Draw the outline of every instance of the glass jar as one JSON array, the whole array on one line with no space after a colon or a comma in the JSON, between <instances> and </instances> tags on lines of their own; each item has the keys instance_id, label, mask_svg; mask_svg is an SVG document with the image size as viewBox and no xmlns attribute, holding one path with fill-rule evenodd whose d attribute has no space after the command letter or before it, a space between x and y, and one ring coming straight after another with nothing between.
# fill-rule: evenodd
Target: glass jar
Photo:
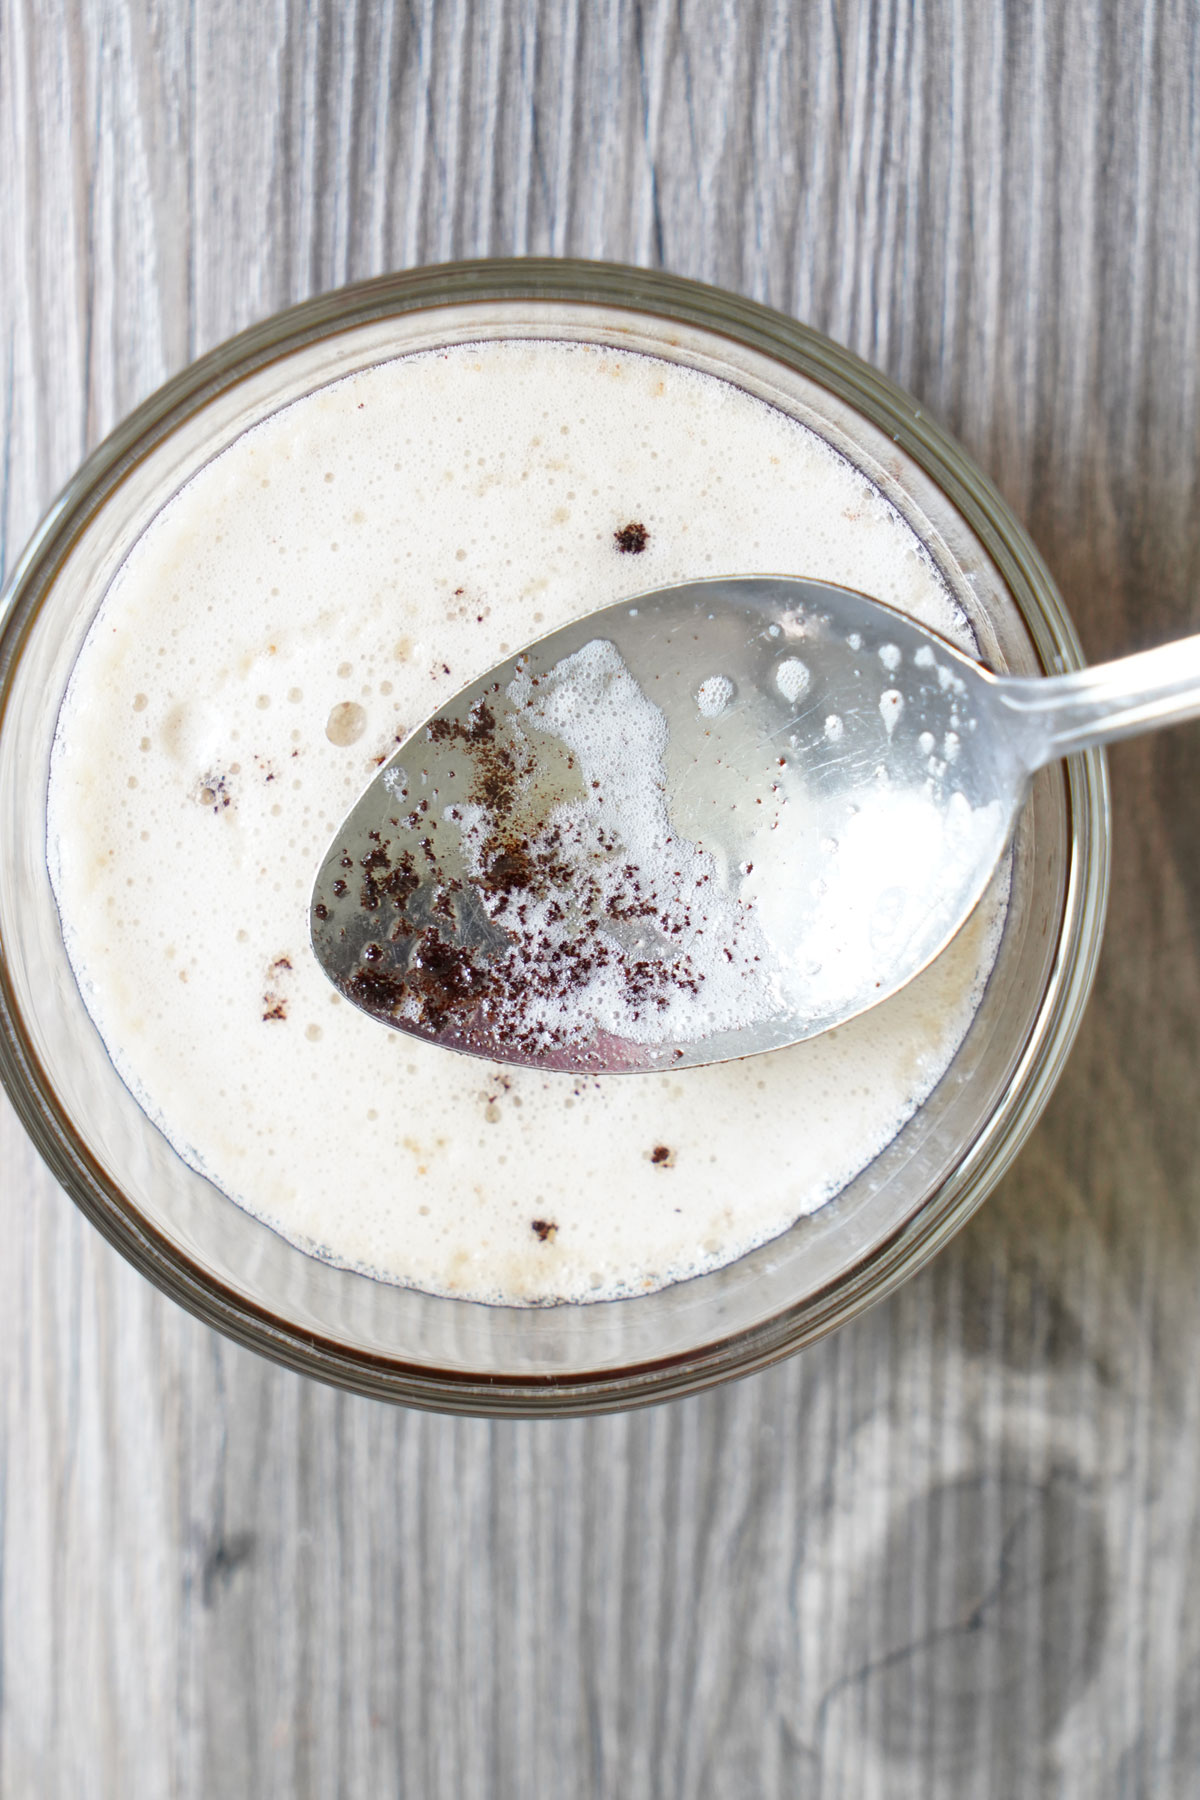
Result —
<instances>
[{"instance_id":1,"label":"glass jar","mask_svg":"<svg viewBox=\"0 0 1200 1800\"><path fill-rule=\"evenodd\" d=\"M773 1241L719 1270L634 1299L516 1309L432 1296L337 1268L303 1253L226 1198L176 1154L121 1083L83 1004L64 950L46 859L46 787L55 723L73 663L109 582L150 521L198 467L276 409L352 372L413 350L497 338L580 340L665 358L728 380L813 428L879 487L919 533L971 623L984 661L1017 674L1074 669L1083 662L1075 633L1039 555L990 483L908 397L859 359L791 319L733 295L653 272L581 262L530 259L453 265L392 276L320 297L258 325L196 362L147 401L89 458L39 528L9 582L0 648L0 1076L44 1159L85 1214L137 1268L206 1322L290 1367L370 1396L446 1410L501 1415L557 1415L617 1409L683 1395L768 1365L845 1322L917 1271L980 1204L1030 1132L1065 1061L1092 982L1103 927L1110 821L1104 758L1096 751L1040 773L1014 839L1008 912L994 970L972 1026L941 1083L887 1149L830 1202Z\"/></svg>"}]
</instances>

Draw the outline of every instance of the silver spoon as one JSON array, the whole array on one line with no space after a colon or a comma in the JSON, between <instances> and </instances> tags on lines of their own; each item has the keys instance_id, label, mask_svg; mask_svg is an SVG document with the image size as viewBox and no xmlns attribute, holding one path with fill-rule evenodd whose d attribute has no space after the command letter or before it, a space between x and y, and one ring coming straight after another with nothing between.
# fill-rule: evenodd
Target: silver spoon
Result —
<instances>
[{"instance_id":1,"label":"silver spoon","mask_svg":"<svg viewBox=\"0 0 1200 1800\"><path fill-rule=\"evenodd\" d=\"M460 1051L555 1071L633 1072L711 1063L781 1047L820 1034L883 1000L913 979L953 937L980 899L1004 853L1034 770L1073 751L1200 714L1200 636L1068 676L997 678L943 639L887 606L832 584L767 576L689 583L612 605L541 639L461 691L406 740L349 813L318 872L310 911L313 949L339 991L387 1025Z\"/></svg>"}]
</instances>

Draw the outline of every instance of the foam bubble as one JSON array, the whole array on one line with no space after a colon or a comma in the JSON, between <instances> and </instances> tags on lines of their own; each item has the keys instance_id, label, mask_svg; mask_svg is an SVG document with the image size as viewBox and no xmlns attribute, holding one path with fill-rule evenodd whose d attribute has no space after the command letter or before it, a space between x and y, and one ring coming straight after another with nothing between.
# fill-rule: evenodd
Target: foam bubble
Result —
<instances>
[{"instance_id":1,"label":"foam bubble","mask_svg":"<svg viewBox=\"0 0 1200 1800\"><path fill-rule=\"evenodd\" d=\"M730 706L735 694L735 686L732 680L724 675L715 675L702 682L695 696L698 710L704 718L717 718Z\"/></svg>"},{"instance_id":2,"label":"foam bubble","mask_svg":"<svg viewBox=\"0 0 1200 1800\"><path fill-rule=\"evenodd\" d=\"M776 685L786 701L795 706L803 697L811 684L811 674L807 666L798 658L788 658L779 664L775 672Z\"/></svg>"}]
</instances>

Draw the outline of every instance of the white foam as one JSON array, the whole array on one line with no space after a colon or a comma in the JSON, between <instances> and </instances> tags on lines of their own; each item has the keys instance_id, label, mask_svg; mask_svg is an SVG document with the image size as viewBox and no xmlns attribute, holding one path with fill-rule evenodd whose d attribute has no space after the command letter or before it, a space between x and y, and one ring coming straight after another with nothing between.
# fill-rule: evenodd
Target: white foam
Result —
<instances>
[{"instance_id":1,"label":"white foam","mask_svg":"<svg viewBox=\"0 0 1200 1800\"><path fill-rule=\"evenodd\" d=\"M779 664L775 672L776 685L788 704L796 705L803 697L811 684L811 674L807 666L798 658L787 658Z\"/></svg>"},{"instance_id":2,"label":"white foam","mask_svg":"<svg viewBox=\"0 0 1200 1800\"><path fill-rule=\"evenodd\" d=\"M588 1044L598 1030L640 1045L688 1044L713 1033L752 1024L780 1010L781 998L768 973L771 958L749 908L729 893L715 857L673 831L666 789L667 722L608 641L596 638L533 681L524 673L508 684L509 722L555 738L573 753L581 780L582 798L556 804L522 846L532 868L554 866L553 879L523 884L518 905L486 885L487 850L504 828L492 810L475 804L451 808L481 904L509 933L514 947L500 963L502 995L488 1006L492 1030L525 1043ZM587 945L583 958L566 954L580 942Z\"/></svg>"},{"instance_id":3,"label":"white foam","mask_svg":"<svg viewBox=\"0 0 1200 1800\"><path fill-rule=\"evenodd\" d=\"M786 569L876 595L970 650L969 633L914 533L860 473L792 419L724 383L656 360L576 344L465 345L385 364L325 389L270 418L197 474L147 531L108 592L72 679L54 750L49 801L50 852L68 949L87 1003L123 1079L183 1156L291 1240L344 1264L438 1292L518 1303L636 1293L723 1263L771 1237L838 1191L887 1144L940 1078L968 1026L992 956L996 919L982 918L907 992L828 1037L739 1065L595 1082L491 1068L394 1033L338 999L310 954L306 916L313 877L336 827L385 754L438 705L526 641L647 587L730 572ZM649 535L641 554L622 553L613 534L638 521Z\"/></svg>"},{"instance_id":4,"label":"white foam","mask_svg":"<svg viewBox=\"0 0 1200 1800\"><path fill-rule=\"evenodd\" d=\"M715 675L702 682L696 694L696 703L701 716L708 718L716 718L726 711L735 696L735 685L729 677L722 675Z\"/></svg>"},{"instance_id":5,"label":"white foam","mask_svg":"<svg viewBox=\"0 0 1200 1800\"><path fill-rule=\"evenodd\" d=\"M959 791L944 801L916 788L864 787L853 814L841 826L838 837L823 839L816 904L806 910L802 946L805 969L804 997L814 1012L836 1012L857 989L863 966L886 968L893 956L902 961L905 944L923 937L930 909L929 874L936 871L936 891L953 896L970 887L977 869L991 867L1007 821L998 801L973 808Z\"/></svg>"}]
</instances>

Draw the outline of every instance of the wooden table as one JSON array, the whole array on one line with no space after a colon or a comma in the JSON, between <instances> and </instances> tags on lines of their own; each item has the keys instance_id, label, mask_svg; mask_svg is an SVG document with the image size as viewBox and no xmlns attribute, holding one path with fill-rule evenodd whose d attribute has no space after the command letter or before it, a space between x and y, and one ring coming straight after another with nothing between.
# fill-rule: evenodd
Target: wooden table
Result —
<instances>
[{"instance_id":1,"label":"wooden table","mask_svg":"<svg viewBox=\"0 0 1200 1800\"><path fill-rule=\"evenodd\" d=\"M630 1416L554 1425L463 1421L393 1410L316 1387L220 1340L151 1290L86 1226L2 1112L0 1263L0 1793L7 1799L276 1796L820 1797L1194 1796L1200 1786L1200 777L1200 728L1115 751L1115 885L1099 986L1064 1081L1014 1173L946 1253L888 1304L786 1366L705 1398ZM390 268L477 254L547 251L659 265L758 297L812 323L885 368L959 435L1031 528L1095 658L1193 629L1200 615L1200 14L1187 1L901 0L489 0L260 0L1 0L0 22L0 560L10 565L41 511L89 447L167 374L245 324L312 292Z\"/></svg>"}]
</instances>

